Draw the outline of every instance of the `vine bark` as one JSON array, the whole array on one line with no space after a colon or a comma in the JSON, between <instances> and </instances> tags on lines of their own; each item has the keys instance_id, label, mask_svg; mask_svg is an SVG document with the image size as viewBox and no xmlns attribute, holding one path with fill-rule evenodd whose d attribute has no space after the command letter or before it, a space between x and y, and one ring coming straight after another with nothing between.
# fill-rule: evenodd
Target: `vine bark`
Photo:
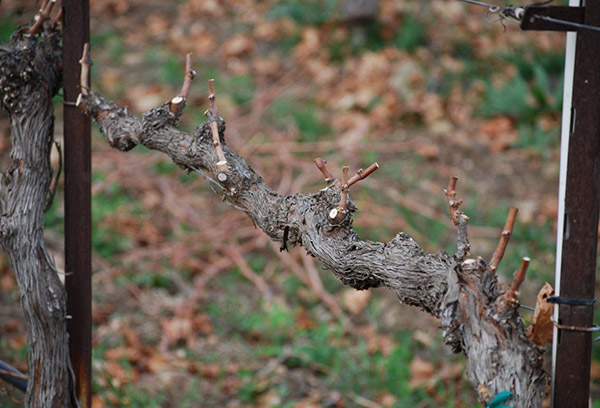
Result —
<instances>
[{"instance_id":1,"label":"vine bark","mask_svg":"<svg viewBox=\"0 0 600 408\"><path fill-rule=\"evenodd\" d=\"M494 273L481 258L468 259L468 241L466 235L467 216L457 217L459 251L453 256L443 252L428 254L407 234L401 232L390 242L362 241L352 227L352 214L356 209L351 200L347 201L347 215L342 219L329 217L331 210L337 208L344 187L339 180L332 180L327 187L314 194L279 195L268 186L241 157L225 144L225 121L220 117L215 117L207 110L208 121L189 134L177 129L178 118L183 109L172 110L170 101L138 118L86 88L78 99L78 106L95 121L111 146L125 152L139 145L163 152L186 171L197 171L212 181L273 240L286 245L301 245L345 284L360 290L384 286L395 292L400 301L417 307L440 319L445 341L455 352L463 352L468 358L467 375L476 388L483 403L489 403L499 392L508 391L513 393L511 403L518 407L540 407L547 390L548 378L542 367L542 350L526 339L524 326L518 311L518 302L503 296L509 288L499 287ZM211 129L217 124L220 143L215 143ZM223 155L228 166L222 167ZM222 146L222 154L214 146Z\"/></svg>"},{"instance_id":2,"label":"vine bark","mask_svg":"<svg viewBox=\"0 0 600 408\"><path fill-rule=\"evenodd\" d=\"M480 258L468 259L467 217L457 216L458 250L455 256L442 252L427 254L408 234L400 233L389 242L362 241L352 226L352 213L357 209L349 197L345 203L345 217L330 217L331 210L338 208L345 186L338 180L331 180L327 187L314 194L279 195L236 153L225 144L225 121L217 114L210 114L208 121L189 134L177 129L178 120L183 111L187 92L138 118L89 90L85 83L77 105L96 122L111 146L126 152L140 144L166 154L186 171L197 171L211 180L273 240L288 245L301 245L345 284L360 290L381 286L389 287L402 302L415 306L440 319L445 342L456 352L463 352L468 358L467 374L483 403L488 403L499 393L510 390L513 394L510 403L518 407L540 407L546 391L548 378L542 367L541 350L527 339L516 301L507 296L509 288L499 287L493 270ZM0 185L0 244L7 253L16 275L29 338L29 379L25 405L32 407L69 407L78 405L73 393L74 381L69 361L65 291L43 242L43 212L48 195L52 172L49 159L53 136L52 98L61 86L61 68L60 33L51 25L44 25L42 32L20 29L7 45L0 45L0 96L11 117L12 140L11 165L3 175Z\"/></svg>"},{"instance_id":3,"label":"vine bark","mask_svg":"<svg viewBox=\"0 0 600 408\"><path fill-rule=\"evenodd\" d=\"M29 376L24 406L41 408L54 407L59 408L79 406L73 393L74 381L70 364L66 320L66 293L53 261L49 255L43 239L44 210L50 197L50 186L53 172L50 161L50 154L54 138L54 123L52 99L61 87L62 50L60 46L61 34L54 26L46 25L39 33L27 27L18 30L7 44L0 45L0 95L2 106L10 113L12 149L10 155L11 165L1 176L0 191L0 245L7 254L16 277L20 293L20 300L28 336L29 350L28 354Z\"/></svg>"}]
</instances>

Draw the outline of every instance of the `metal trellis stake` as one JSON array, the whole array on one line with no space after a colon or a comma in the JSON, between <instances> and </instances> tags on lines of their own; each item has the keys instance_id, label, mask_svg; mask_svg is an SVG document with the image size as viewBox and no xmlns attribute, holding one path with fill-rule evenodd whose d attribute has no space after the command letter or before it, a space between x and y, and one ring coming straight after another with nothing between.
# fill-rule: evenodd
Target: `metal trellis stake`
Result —
<instances>
[{"instance_id":1,"label":"metal trellis stake","mask_svg":"<svg viewBox=\"0 0 600 408\"><path fill-rule=\"evenodd\" d=\"M600 32L589 29L580 29L567 35L563 120L561 143L558 227L556 269L556 306L555 319L563 327L574 326L575 331L555 328L553 350L552 406L556 408L565 407L577 408L589 406L589 394L592 333L581 329L592 327L598 230L598 217L600 182L600 65ZM533 16L547 16L551 18L594 27L600 27L600 5L597 0L586 2L585 7L580 7L580 0L570 0L570 7L528 7L521 24L522 29L571 31L575 28Z\"/></svg>"},{"instance_id":2,"label":"metal trellis stake","mask_svg":"<svg viewBox=\"0 0 600 408\"><path fill-rule=\"evenodd\" d=\"M70 355L76 379L76 392L82 408L91 408L91 157L90 120L73 104L80 92L80 61L84 43L89 42L89 0L63 0L63 74L65 106L64 110L65 196L65 254L66 288L68 296L67 312L70 317L68 325L70 346Z\"/></svg>"}]
</instances>

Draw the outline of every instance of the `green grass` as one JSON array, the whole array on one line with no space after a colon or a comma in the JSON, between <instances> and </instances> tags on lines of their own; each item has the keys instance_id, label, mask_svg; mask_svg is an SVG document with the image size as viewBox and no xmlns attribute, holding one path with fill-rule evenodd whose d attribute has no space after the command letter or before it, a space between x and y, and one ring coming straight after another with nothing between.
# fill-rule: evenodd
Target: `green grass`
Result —
<instances>
[{"instance_id":1,"label":"green grass","mask_svg":"<svg viewBox=\"0 0 600 408\"><path fill-rule=\"evenodd\" d=\"M557 147L560 143L560 130L558 127L550 130L551 131L545 131L536 123L534 124L522 124L518 126L518 140L515 146L517 148L532 148L544 155L550 153L552 147Z\"/></svg>"},{"instance_id":2,"label":"green grass","mask_svg":"<svg viewBox=\"0 0 600 408\"><path fill-rule=\"evenodd\" d=\"M408 14L406 14L403 19L400 27L393 41L394 45L399 48L412 53L417 47L426 43L426 31L427 25L422 21Z\"/></svg>"},{"instance_id":3,"label":"green grass","mask_svg":"<svg viewBox=\"0 0 600 408\"><path fill-rule=\"evenodd\" d=\"M159 73L159 79L160 83L170 85L175 88L179 87L181 83L184 73L185 68L184 66L184 62L181 57L177 57L172 55L166 55L162 61L160 66Z\"/></svg>"},{"instance_id":4,"label":"green grass","mask_svg":"<svg viewBox=\"0 0 600 408\"><path fill-rule=\"evenodd\" d=\"M511 79L507 80L497 87L492 86L488 80L486 84L486 92L477 114L486 117L502 115L508 116L516 120L519 136L516 148L533 148L541 152L547 151L549 147L558 145L558 128L548 131L543 131L538 122L540 117L547 115L558 117L561 111L563 94L562 77L564 61L564 53L526 53L522 55L501 55L500 58L512 64L517 68L517 72Z\"/></svg>"},{"instance_id":5,"label":"green grass","mask_svg":"<svg viewBox=\"0 0 600 408\"><path fill-rule=\"evenodd\" d=\"M92 46L102 50L107 53L107 55L113 63L121 64L126 52L126 48L122 34L112 30L107 30L100 33L91 33L91 42Z\"/></svg>"},{"instance_id":6,"label":"green grass","mask_svg":"<svg viewBox=\"0 0 600 408\"><path fill-rule=\"evenodd\" d=\"M339 7L339 2L336 0L283 0L277 4L273 5L268 12L267 16L272 19L276 19L286 17L292 19L301 25L310 25L319 26L327 22Z\"/></svg>"},{"instance_id":7,"label":"green grass","mask_svg":"<svg viewBox=\"0 0 600 408\"><path fill-rule=\"evenodd\" d=\"M165 393L161 391L152 393L150 393L146 390L141 390L130 384L124 386L118 387L114 384L109 375L105 375L105 379L109 385L109 389L112 393L113 399L108 399L106 400L109 407L122 408L120 407L137 408L158 408L163 407L166 397Z\"/></svg>"},{"instance_id":8,"label":"green grass","mask_svg":"<svg viewBox=\"0 0 600 408\"><path fill-rule=\"evenodd\" d=\"M333 132L331 128L322 117L317 106L309 101L303 102L291 99L281 99L273 102L272 107L272 112L269 119L274 125L283 130L288 129L291 124L297 128L299 132L298 140L302 142L311 142L319 140L324 140L332 136Z\"/></svg>"},{"instance_id":9,"label":"green grass","mask_svg":"<svg viewBox=\"0 0 600 408\"><path fill-rule=\"evenodd\" d=\"M109 259L125 251L129 246L131 242L131 238L125 235L115 227L111 225L105 225L105 221L108 216L116 214L122 214L127 212L135 214L138 206L121 188L118 183L112 183L107 189L102 192L95 194L92 198L92 247L95 253L104 258ZM94 171L92 179L102 179L104 176L100 173Z\"/></svg>"},{"instance_id":10,"label":"green grass","mask_svg":"<svg viewBox=\"0 0 600 408\"><path fill-rule=\"evenodd\" d=\"M3 16L0 20L0 43L5 43L9 41L11 36L15 31L17 29L17 25L12 16L10 14Z\"/></svg>"},{"instance_id":11,"label":"green grass","mask_svg":"<svg viewBox=\"0 0 600 408\"><path fill-rule=\"evenodd\" d=\"M236 375L241 383L236 396L245 404L257 404L264 393L273 392L280 396L282 403L292 405L304 398L283 379L274 372L265 377L260 370L268 361L279 359L286 373L300 372L305 376L314 376L328 390L339 392L348 406L355 406L352 396L357 395L374 400L382 393L390 393L398 399L394 407L404 407L416 404L436 405L430 396L421 388L413 389L408 386L411 377L410 366L412 359L421 352L419 344L412 340L412 331L394 330L392 336L394 345L390 353L385 356L380 350L370 351L365 338L348 333L342 323L324 316L317 308L296 296L302 285L294 276L287 276L283 284L285 292L293 295L271 301L256 301L244 295L246 290L255 290L237 273L226 273L218 282L218 298L202 307L209 316L219 337L236 338L253 351L254 359L259 362L256 369L248 368L238 371ZM383 312L376 302L371 302L372 306L366 307L363 318L375 323L378 334L383 330L377 322ZM432 348L433 364L446 364L441 339ZM309 327L303 327L297 324L300 313L307 313L313 325ZM448 396L449 402L454 400L452 389L440 384L440 393ZM468 387L462 399L472 399L472 391ZM210 361L212 356L202 353L201 361ZM219 357L213 356L211 361L218 361ZM339 290L339 282L332 277ZM445 406L454 406L452 401Z\"/></svg>"},{"instance_id":12,"label":"green grass","mask_svg":"<svg viewBox=\"0 0 600 408\"><path fill-rule=\"evenodd\" d=\"M44 228L50 230L60 233L62 235L64 235L64 211L61 197L62 195L61 186L57 190L57 191L51 206L44 214Z\"/></svg>"}]
</instances>

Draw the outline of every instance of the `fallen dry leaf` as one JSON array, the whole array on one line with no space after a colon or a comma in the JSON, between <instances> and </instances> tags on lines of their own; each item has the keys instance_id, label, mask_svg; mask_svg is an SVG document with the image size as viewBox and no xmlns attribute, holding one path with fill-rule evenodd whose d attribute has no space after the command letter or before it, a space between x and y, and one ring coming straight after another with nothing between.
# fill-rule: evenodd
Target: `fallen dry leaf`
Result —
<instances>
[{"instance_id":1,"label":"fallen dry leaf","mask_svg":"<svg viewBox=\"0 0 600 408\"><path fill-rule=\"evenodd\" d=\"M298 402L293 405L293 408L319 408L322 407L318 404L314 402L313 402L311 398L307 398L309 399L303 400Z\"/></svg>"},{"instance_id":2,"label":"fallen dry leaf","mask_svg":"<svg viewBox=\"0 0 600 408\"><path fill-rule=\"evenodd\" d=\"M258 400L259 406L264 407L274 407L279 406L282 404L282 400L275 390L269 390L269 391L262 395Z\"/></svg>"},{"instance_id":3,"label":"fallen dry leaf","mask_svg":"<svg viewBox=\"0 0 600 408\"><path fill-rule=\"evenodd\" d=\"M590 371L590 376L592 380L596 380L596 381L600 380L600 363L599 363L596 361L592 360L591 362Z\"/></svg>"},{"instance_id":4,"label":"fallen dry leaf","mask_svg":"<svg viewBox=\"0 0 600 408\"><path fill-rule=\"evenodd\" d=\"M279 37L279 32L277 23L273 21L263 21L256 24L254 28L253 34L256 39L264 41L276 41Z\"/></svg>"},{"instance_id":5,"label":"fallen dry leaf","mask_svg":"<svg viewBox=\"0 0 600 408\"><path fill-rule=\"evenodd\" d=\"M458 380L462 377L464 368L462 362L458 362L450 365L446 364L443 364L438 373L437 376L439 380L445 382Z\"/></svg>"},{"instance_id":6,"label":"fallen dry leaf","mask_svg":"<svg viewBox=\"0 0 600 408\"><path fill-rule=\"evenodd\" d=\"M237 34L232 37L226 41L223 45L221 49L224 55L229 58L234 57L238 57L249 54L254 48L255 44L253 40L250 36L243 34Z\"/></svg>"},{"instance_id":7,"label":"fallen dry leaf","mask_svg":"<svg viewBox=\"0 0 600 408\"><path fill-rule=\"evenodd\" d=\"M371 297L371 291L360 291L353 289L348 289L344 291L343 298L343 302L344 308L354 315L358 314L367 306L369 301Z\"/></svg>"},{"instance_id":8,"label":"fallen dry leaf","mask_svg":"<svg viewBox=\"0 0 600 408\"><path fill-rule=\"evenodd\" d=\"M91 399L92 401L92 406L95 408L103 408L105 407L105 403L104 399L96 395L93 395Z\"/></svg>"},{"instance_id":9,"label":"fallen dry leaf","mask_svg":"<svg viewBox=\"0 0 600 408\"><path fill-rule=\"evenodd\" d=\"M299 44L295 48L294 53L294 57L299 61L301 61L317 54L321 51L321 43L319 37L319 32L316 28L310 27L305 27L302 32L302 38Z\"/></svg>"},{"instance_id":10,"label":"fallen dry leaf","mask_svg":"<svg viewBox=\"0 0 600 408\"><path fill-rule=\"evenodd\" d=\"M8 293L16 288L16 281L14 277L10 272L6 271L2 271L1 273L0 271L0 288L2 293Z\"/></svg>"},{"instance_id":11,"label":"fallen dry leaf","mask_svg":"<svg viewBox=\"0 0 600 408\"><path fill-rule=\"evenodd\" d=\"M216 39L206 26L198 22L193 22L189 24L181 24L171 27L168 33L169 43L176 50L183 53L192 52L196 55L201 55L210 52L216 45Z\"/></svg>"},{"instance_id":12,"label":"fallen dry leaf","mask_svg":"<svg viewBox=\"0 0 600 408\"><path fill-rule=\"evenodd\" d=\"M377 397L377 402L380 404L385 408L392 408L396 403L398 399L397 397L390 393L386 391L385 391Z\"/></svg>"},{"instance_id":13,"label":"fallen dry leaf","mask_svg":"<svg viewBox=\"0 0 600 408\"><path fill-rule=\"evenodd\" d=\"M112 361L108 361L104 363L104 367L105 375L108 376L116 387L120 387L126 384L131 382L135 382L137 378L137 371L133 369L128 371L120 364L116 362Z\"/></svg>"},{"instance_id":14,"label":"fallen dry leaf","mask_svg":"<svg viewBox=\"0 0 600 408\"><path fill-rule=\"evenodd\" d=\"M315 327L316 325L307 309L303 307L300 310L296 316L295 320L298 328L307 329L311 329Z\"/></svg>"},{"instance_id":15,"label":"fallen dry leaf","mask_svg":"<svg viewBox=\"0 0 600 408\"><path fill-rule=\"evenodd\" d=\"M480 128L481 136L485 139L483 140L489 147L490 152L497 153L505 150L517 141L518 135L513 122L510 118L503 116L491 119L481 124Z\"/></svg>"},{"instance_id":16,"label":"fallen dry leaf","mask_svg":"<svg viewBox=\"0 0 600 408\"><path fill-rule=\"evenodd\" d=\"M183 14L190 16L194 16L213 17L223 17L225 13L224 9L220 1L216 0L190 0L184 5L183 10Z\"/></svg>"},{"instance_id":17,"label":"fallen dry leaf","mask_svg":"<svg viewBox=\"0 0 600 408\"><path fill-rule=\"evenodd\" d=\"M408 386L412 389L419 387L425 384L429 379L433 377L436 370L433 364L419 357L415 357L411 362L410 368L411 378Z\"/></svg>"},{"instance_id":18,"label":"fallen dry leaf","mask_svg":"<svg viewBox=\"0 0 600 408\"><path fill-rule=\"evenodd\" d=\"M554 305L547 303L547 299L554 294L554 290L550 284L547 282L538 294L536 302L536 309L530 325L527 329L526 337L536 344L542 346L552 342L553 334L553 324L551 321L551 317L554 311Z\"/></svg>"},{"instance_id":19,"label":"fallen dry leaf","mask_svg":"<svg viewBox=\"0 0 600 408\"><path fill-rule=\"evenodd\" d=\"M487 387L483 384L479 384L477 389L479 394L482 399L485 399L489 397L489 391Z\"/></svg>"},{"instance_id":20,"label":"fallen dry leaf","mask_svg":"<svg viewBox=\"0 0 600 408\"><path fill-rule=\"evenodd\" d=\"M415 146L415 152L419 155L426 159L432 160L438 158L440 154L440 150L438 145L430 143L417 143Z\"/></svg>"},{"instance_id":21,"label":"fallen dry leaf","mask_svg":"<svg viewBox=\"0 0 600 408\"><path fill-rule=\"evenodd\" d=\"M423 331L424 330L416 330L413 334L413 340L414 340L420 343L424 346L428 348L432 346L433 342L435 341L434 338L431 333Z\"/></svg>"}]
</instances>

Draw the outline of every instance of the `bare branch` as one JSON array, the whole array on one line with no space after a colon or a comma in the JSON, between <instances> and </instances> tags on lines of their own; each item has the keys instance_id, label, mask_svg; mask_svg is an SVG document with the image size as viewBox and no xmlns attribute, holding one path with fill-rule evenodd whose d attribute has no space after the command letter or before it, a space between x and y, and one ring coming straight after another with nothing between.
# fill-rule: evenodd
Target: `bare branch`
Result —
<instances>
[{"instance_id":1,"label":"bare branch","mask_svg":"<svg viewBox=\"0 0 600 408\"><path fill-rule=\"evenodd\" d=\"M318 169L319 169L325 178L326 183L331 183L334 179L335 178L331 175L326 167L326 161L325 161L320 158L317 158L313 160Z\"/></svg>"},{"instance_id":2,"label":"bare branch","mask_svg":"<svg viewBox=\"0 0 600 408\"><path fill-rule=\"evenodd\" d=\"M363 171L363 169L359 169L356 174L350 179L348 179L349 166L345 166L341 169L343 173L340 190L340 200L338 206L330 210L329 215L330 219L339 223L345 219L348 213L347 209L348 203L348 191L350 186L367 177L380 167L377 163L374 163ZM324 167L323 163L318 163L315 159L315 163L319 169L323 172L319 166L321 164L326 172L327 171Z\"/></svg>"},{"instance_id":3,"label":"bare branch","mask_svg":"<svg viewBox=\"0 0 600 408\"><path fill-rule=\"evenodd\" d=\"M456 185L459 178L452 176L449 181L448 187L444 191L447 198L450 213L450 217L453 222L458 225L457 217L456 214L460 206L464 202L461 200L456 201Z\"/></svg>"},{"instance_id":4,"label":"bare branch","mask_svg":"<svg viewBox=\"0 0 600 408\"><path fill-rule=\"evenodd\" d=\"M264 297L268 299L273 296L273 292L269 286L263 278L252 270L244 258L240 250L238 245L231 245L226 248L227 253L238 267L242 275L257 287Z\"/></svg>"},{"instance_id":5,"label":"bare branch","mask_svg":"<svg viewBox=\"0 0 600 408\"><path fill-rule=\"evenodd\" d=\"M56 3L56 0L51 0L49 1L44 1L41 9L39 14L35 18L35 22L30 28L28 33L32 35L37 33L42 26L44 22L50 18L50 14L52 10Z\"/></svg>"},{"instance_id":6,"label":"bare branch","mask_svg":"<svg viewBox=\"0 0 600 408\"><path fill-rule=\"evenodd\" d=\"M488 266L488 268L491 272L495 273L496 270L504 255L506 248L511 237L518 210L517 208L511 207L504 227L497 247Z\"/></svg>"},{"instance_id":7,"label":"bare branch","mask_svg":"<svg viewBox=\"0 0 600 408\"><path fill-rule=\"evenodd\" d=\"M497 299L497 303L499 311L515 310L519 304L518 300L519 290L521 285L525 278L526 273L531 259L525 256L522 260L520 267L514 274L514 279L511 285L508 290Z\"/></svg>"},{"instance_id":8,"label":"bare branch","mask_svg":"<svg viewBox=\"0 0 600 408\"><path fill-rule=\"evenodd\" d=\"M81 68L80 83L81 93L85 95L89 93L90 87L90 70L93 63L90 57L90 47L89 43L85 43L84 46L82 56L79 62L81 64Z\"/></svg>"},{"instance_id":9,"label":"bare branch","mask_svg":"<svg viewBox=\"0 0 600 408\"><path fill-rule=\"evenodd\" d=\"M348 178L349 166L342 166L342 183L340 195L340 201L337 207L330 212L329 217L339 222L345 219L347 212L348 190Z\"/></svg>"},{"instance_id":10,"label":"bare branch","mask_svg":"<svg viewBox=\"0 0 600 408\"><path fill-rule=\"evenodd\" d=\"M219 116L216 101L215 80L211 78L208 82L209 86L209 97L210 105L209 109L211 114L216 118L220 117Z\"/></svg>"},{"instance_id":11,"label":"bare branch","mask_svg":"<svg viewBox=\"0 0 600 408\"><path fill-rule=\"evenodd\" d=\"M457 227L458 238L457 241L457 250L455 257L459 260L464 260L469 256L470 250L470 241L469 243L467 228L469 217L459 210L460 205L464 202L462 199L456 201L456 185L459 178L452 176L449 181L448 187L444 190L449 208L450 218Z\"/></svg>"},{"instance_id":12,"label":"bare branch","mask_svg":"<svg viewBox=\"0 0 600 408\"><path fill-rule=\"evenodd\" d=\"M530 262L530 258L524 257L521 264L519 269L515 273L513 282L511 286L510 291L515 294L519 294L520 287L523 282L525 278L528 267Z\"/></svg>"},{"instance_id":13,"label":"bare branch","mask_svg":"<svg viewBox=\"0 0 600 408\"><path fill-rule=\"evenodd\" d=\"M452 220L458 227L458 248L455 258L443 252L428 254L407 234L399 233L389 242L363 241L352 227L352 203L347 196L349 185L367 176L376 166L348 180L348 168L344 169L342 180L314 194L281 195L272 190L237 153L223 143L223 120L218 116L213 89L209 84L211 106L207 111L208 122L201 125L190 135L177 129L167 103L137 118L96 94L82 95L80 108L94 119L111 145L124 151L139 144L166 153L177 165L197 169L225 184L228 197L249 216L256 226L264 231L272 240L289 246L300 245L344 283L360 290L381 286L389 287L402 302L418 307L440 319L444 332L444 340L457 352L464 352L468 358L467 374L477 389L483 383L486 393L480 393L481 402L487 403L499 392L509 389L523 390L513 398L515 406L532 407L540 405L546 388L546 381L539 350L525 338L523 324L517 313L504 313L505 319L499 321L495 301L499 295L497 280L481 259L466 259L469 252L467 233L468 217L458 210L461 202L456 200L456 177L450 180L446 194ZM320 159L314 162L326 178L333 178ZM233 262L243 265L236 253L230 253ZM516 360L530 363L515 365ZM345 212L339 223L338 214ZM481 337L472 333L485 333Z\"/></svg>"},{"instance_id":14,"label":"bare branch","mask_svg":"<svg viewBox=\"0 0 600 408\"><path fill-rule=\"evenodd\" d=\"M365 170L361 169L360 168L357 172L347 183L348 187L349 187L356 183L357 182L366 178L372 173L379 168L378 162L377 164L376 162L372 164Z\"/></svg>"},{"instance_id":15,"label":"bare branch","mask_svg":"<svg viewBox=\"0 0 600 408\"><path fill-rule=\"evenodd\" d=\"M58 12L54 19L53 24L55 26L62 23L63 12L63 8L61 7Z\"/></svg>"},{"instance_id":16,"label":"bare branch","mask_svg":"<svg viewBox=\"0 0 600 408\"><path fill-rule=\"evenodd\" d=\"M191 53L186 54L186 64L183 84L178 96L174 97L170 102L170 109L173 114L177 116L180 116L187 100L191 85L192 82L196 75L196 72L193 68L193 58Z\"/></svg>"},{"instance_id":17,"label":"bare branch","mask_svg":"<svg viewBox=\"0 0 600 408\"><path fill-rule=\"evenodd\" d=\"M224 172L228 170L228 163L223 150L218 128L218 119L219 117L216 102L216 95L214 83L214 79L210 79L208 82L209 86L209 95L210 107L205 113L209 120L213 143L213 144L218 160L216 164L218 169L217 179L221 182L227 181L227 177Z\"/></svg>"},{"instance_id":18,"label":"bare branch","mask_svg":"<svg viewBox=\"0 0 600 408\"><path fill-rule=\"evenodd\" d=\"M193 80L197 74L193 67L193 56L191 52L186 55L186 64L184 81L179 95L186 99L188 98L190 87Z\"/></svg>"}]
</instances>

